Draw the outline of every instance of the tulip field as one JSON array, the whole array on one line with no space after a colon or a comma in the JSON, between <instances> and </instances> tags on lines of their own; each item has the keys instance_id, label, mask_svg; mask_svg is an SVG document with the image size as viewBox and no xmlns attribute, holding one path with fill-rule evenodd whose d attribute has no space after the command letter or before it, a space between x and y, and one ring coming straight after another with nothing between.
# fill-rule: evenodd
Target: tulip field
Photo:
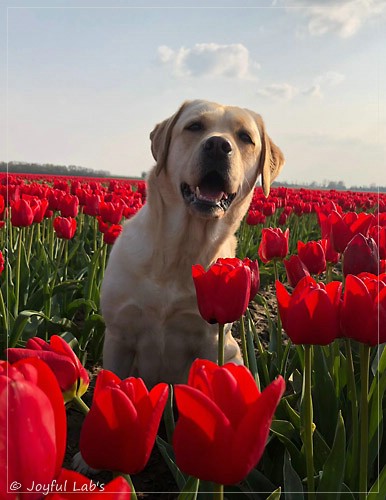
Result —
<instances>
[{"instance_id":1,"label":"tulip field","mask_svg":"<svg viewBox=\"0 0 386 500\"><path fill-rule=\"evenodd\" d=\"M187 383L170 386L162 381L149 389L140 378L119 379L113 372L101 369L104 325L99 303L100 288L111 247L122 230L122 224L146 204L146 181L139 180L0 174L0 499L17 499L27 492L30 499L73 499L73 493L85 494L88 499L105 493L109 498L222 499L386 499L386 438L385 434L386 344L386 193L273 188L267 199L257 186L248 212L238 232L237 258L220 259L207 269L192 262L192 279L201 316L209 323L219 323L218 363L200 358L193 362ZM224 363L224 325L233 322L233 333L243 354L244 366ZM76 446L69 440L75 413L81 420ZM77 450L91 469L77 471L72 459Z\"/></svg>"}]
</instances>

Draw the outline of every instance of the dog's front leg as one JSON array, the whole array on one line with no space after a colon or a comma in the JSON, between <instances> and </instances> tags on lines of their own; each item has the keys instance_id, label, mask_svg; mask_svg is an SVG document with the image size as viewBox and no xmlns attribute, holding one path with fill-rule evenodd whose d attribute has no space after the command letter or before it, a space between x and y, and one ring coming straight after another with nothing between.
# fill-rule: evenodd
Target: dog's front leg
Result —
<instances>
[{"instance_id":1,"label":"dog's front leg","mask_svg":"<svg viewBox=\"0 0 386 500\"><path fill-rule=\"evenodd\" d=\"M113 335L110 331L106 329L103 350L103 368L112 371L122 379L124 379L130 376L136 376L136 354L135 350L119 337Z\"/></svg>"}]
</instances>

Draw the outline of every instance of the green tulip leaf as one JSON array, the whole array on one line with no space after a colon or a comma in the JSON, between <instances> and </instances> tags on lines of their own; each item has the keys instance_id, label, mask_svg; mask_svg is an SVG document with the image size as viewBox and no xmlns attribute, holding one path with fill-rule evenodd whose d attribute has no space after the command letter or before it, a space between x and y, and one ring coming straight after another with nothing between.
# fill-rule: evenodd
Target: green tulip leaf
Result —
<instances>
[{"instance_id":1,"label":"green tulip leaf","mask_svg":"<svg viewBox=\"0 0 386 500\"><path fill-rule=\"evenodd\" d=\"M339 413L334 440L330 455L328 457L324 465L318 489L318 493L322 493L326 499L330 498L331 500L336 498L336 494L341 491L344 477L345 464L346 435L343 417L339 411Z\"/></svg>"},{"instance_id":2,"label":"green tulip leaf","mask_svg":"<svg viewBox=\"0 0 386 500\"><path fill-rule=\"evenodd\" d=\"M294 426L290 422L283 420L273 420L271 424L271 430L276 433L285 436L289 439L293 441L295 438L296 434Z\"/></svg>"},{"instance_id":3,"label":"green tulip leaf","mask_svg":"<svg viewBox=\"0 0 386 500\"><path fill-rule=\"evenodd\" d=\"M157 436L156 441L159 450L175 480L179 489L182 490L185 486L188 480L188 476L181 472L181 471L178 467L175 462L175 458L173 448L170 444L163 440L161 437Z\"/></svg>"},{"instance_id":4,"label":"green tulip leaf","mask_svg":"<svg viewBox=\"0 0 386 500\"><path fill-rule=\"evenodd\" d=\"M199 488L200 482L201 481L197 478L193 477L189 477L184 487L181 491L178 497L178 500L196 500Z\"/></svg>"},{"instance_id":5,"label":"green tulip leaf","mask_svg":"<svg viewBox=\"0 0 386 500\"><path fill-rule=\"evenodd\" d=\"M275 487L273 483L264 475L256 469L252 469L252 470L244 481L245 484L248 489L247 491L251 493L262 493L266 492L267 493L271 492L274 487Z\"/></svg>"},{"instance_id":6,"label":"green tulip leaf","mask_svg":"<svg viewBox=\"0 0 386 500\"><path fill-rule=\"evenodd\" d=\"M283 473L284 481L284 491L286 500L301 500L303 497L304 499L302 482L299 476L293 467L291 461L290 455L286 449L284 457Z\"/></svg>"},{"instance_id":7,"label":"green tulip leaf","mask_svg":"<svg viewBox=\"0 0 386 500\"><path fill-rule=\"evenodd\" d=\"M281 487L279 487L268 496L266 500L276 500L280 498L281 496Z\"/></svg>"},{"instance_id":8,"label":"green tulip leaf","mask_svg":"<svg viewBox=\"0 0 386 500\"><path fill-rule=\"evenodd\" d=\"M83 308L88 311L91 310L96 312L97 311L97 307L94 301L82 298L78 298L80 299L76 299L70 303L67 307L66 311L68 315L69 315L82 308Z\"/></svg>"},{"instance_id":9,"label":"green tulip leaf","mask_svg":"<svg viewBox=\"0 0 386 500\"><path fill-rule=\"evenodd\" d=\"M334 437L336 422L338 411L338 400L336 396L334 384L328 369L325 357L321 346L314 346L314 360L313 364L314 372L313 399L314 415L314 419L316 426L326 440L328 444L332 444ZM328 408L328 418L325 417L325 412Z\"/></svg>"},{"instance_id":10,"label":"green tulip leaf","mask_svg":"<svg viewBox=\"0 0 386 500\"><path fill-rule=\"evenodd\" d=\"M386 496L386 465L385 465L379 475L377 479L373 485L368 493L367 498L367 499L372 500L384 500Z\"/></svg>"},{"instance_id":11,"label":"green tulip leaf","mask_svg":"<svg viewBox=\"0 0 386 500\"><path fill-rule=\"evenodd\" d=\"M300 431L301 425L301 421L299 413L298 413L293 409L288 400L288 399L284 398L280 401L283 406L291 423L297 431Z\"/></svg>"},{"instance_id":12,"label":"green tulip leaf","mask_svg":"<svg viewBox=\"0 0 386 500\"><path fill-rule=\"evenodd\" d=\"M31 319L36 316L44 319L49 320L44 314L38 311L29 310L25 310L19 313L11 330L9 337L8 347L15 347L22 335L26 326Z\"/></svg>"}]
</instances>

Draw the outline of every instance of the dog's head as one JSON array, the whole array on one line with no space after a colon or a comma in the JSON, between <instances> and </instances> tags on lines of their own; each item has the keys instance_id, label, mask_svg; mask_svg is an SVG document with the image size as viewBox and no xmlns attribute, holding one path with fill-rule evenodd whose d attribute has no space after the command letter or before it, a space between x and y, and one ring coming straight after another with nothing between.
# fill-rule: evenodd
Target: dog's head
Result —
<instances>
[{"instance_id":1,"label":"dog's head","mask_svg":"<svg viewBox=\"0 0 386 500\"><path fill-rule=\"evenodd\" d=\"M172 117L158 124L150 134L152 152L156 161L155 174L159 175L163 171L168 176L189 210L204 217L222 217L237 199L243 199L251 192L258 178L261 173L263 192L268 196L271 184L284 164L284 156L266 133L264 123L260 115L245 109L198 100L184 103Z\"/></svg>"}]
</instances>

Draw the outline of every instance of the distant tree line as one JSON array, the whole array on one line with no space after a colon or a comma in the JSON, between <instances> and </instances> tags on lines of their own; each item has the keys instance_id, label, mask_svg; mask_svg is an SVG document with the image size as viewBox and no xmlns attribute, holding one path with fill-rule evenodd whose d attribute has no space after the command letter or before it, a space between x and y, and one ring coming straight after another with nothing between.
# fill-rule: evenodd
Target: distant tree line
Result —
<instances>
[{"instance_id":1,"label":"distant tree line","mask_svg":"<svg viewBox=\"0 0 386 500\"><path fill-rule=\"evenodd\" d=\"M111 175L109 171L105 170L96 170L89 168L73 165L62 165L44 164L21 162L15 162L13 161L8 163L8 173L26 173L48 175L82 176L87 177L110 177ZM0 172L7 172L7 162L0 162Z\"/></svg>"},{"instance_id":2,"label":"distant tree line","mask_svg":"<svg viewBox=\"0 0 386 500\"><path fill-rule=\"evenodd\" d=\"M117 177L106 170L95 170L91 168L73 165L64 165L44 164L12 161L8 163L8 173L26 173L48 175L83 176L86 177ZM280 186L291 188L302 188L345 191L343 190L377 192L386 192L386 186L378 186L374 183L369 186L355 186L346 187L343 181L334 181L326 180L321 183L316 182L306 183L288 182L282 181L273 183L274 188ZM0 162L0 172L7 172L7 162ZM136 178L136 176L118 176L122 178ZM145 178L148 172L143 172L140 178Z\"/></svg>"},{"instance_id":3,"label":"distant tree line","mask_svg":"<svg viewBox=\"0 0 386 500\"><path fill-rule=\"evenodd\" d=\"M281 182L274 182L273 185L275 187L281 186L291 188L302 188L326 190L332 190L343 191L348 190L352 191L373 192L386 192L386 186L379 186L373 183L368 186L358 186L354 185L349 187L346 187L343 181L331 181L327 180L320 183L314 181L310 183L298 183L296 182L292 183L283 181Z\"/></svg>"}]
</instances>

